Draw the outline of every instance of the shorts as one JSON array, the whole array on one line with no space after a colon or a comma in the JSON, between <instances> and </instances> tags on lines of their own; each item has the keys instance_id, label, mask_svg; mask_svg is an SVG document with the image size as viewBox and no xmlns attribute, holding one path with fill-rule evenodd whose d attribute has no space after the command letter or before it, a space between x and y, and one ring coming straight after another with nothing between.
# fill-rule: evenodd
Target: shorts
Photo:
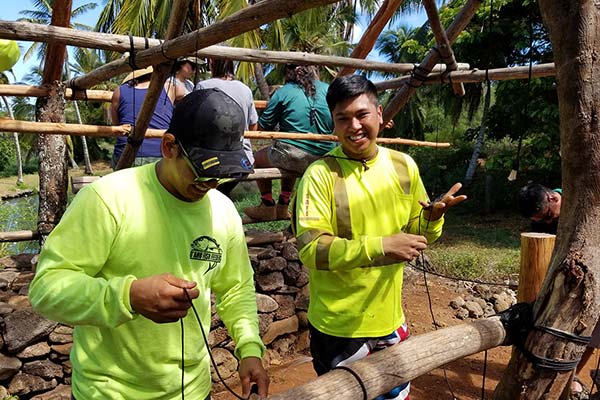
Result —
<instances>
[{"instance_id":1,"label":"shorts","mask_svg":"<svg viewBox=\"0 0 600 400\"><path fill-rule=\"evenodd\" d=\"M318 375L323 375L338 366L344 366L363 358L374 352L376 352L405 340L409 337L408 329L406 323L390 334L382 337L370 338L345 338L328 335L319 331L309 324L310 336L310 348L313 359L313 367ZM376 398L376 400L385 399L407 400L409 397L410 383L408 382L393 389L389 392Z\"/></svg>"},{"instance_id":2,"label":"shorts","mask_svg":"<svg viewBox=\"0 0 600 400\"><path fill-rule=\"evenodd\" d=\"M267 153L269 160L274 167L292 171L302 175L308 166L313 162L321 158L320 156L310 153L300 148L288 143L276 140L269 148Z\"/></svg>"}]
</instances>

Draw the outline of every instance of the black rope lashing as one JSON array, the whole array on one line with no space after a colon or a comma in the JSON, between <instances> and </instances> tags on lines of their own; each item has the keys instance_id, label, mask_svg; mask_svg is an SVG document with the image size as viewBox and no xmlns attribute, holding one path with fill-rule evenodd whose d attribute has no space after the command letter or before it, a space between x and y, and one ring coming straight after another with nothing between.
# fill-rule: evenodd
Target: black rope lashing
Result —
<instances>
[{"instance_id":1,"label":"black rope lashing","mask_svg":"<svg viewBox=\"0 0 600 400\"><path fill-rule=\"evenodd\" d=\"M150 45L149 47L149 41L148 37L144 37L144 41L145 41L144 45L145 49L149 49Z\"/></svg>"},{"instance_id":2,"label":"black rope lashing","mask_svg":"<svg viewBox=\"0 0 600 400\"><path fill-rule=\"evenodd\" d=\"M368 400L367 390L365 385L361 378L355 371L350 368L346 366L337 366L332 369L338 369L343 370L348 372L355 378L362 390L363 394L363 398L364 400Z\"/></svg>"},{"instance_id":3,"label":"black rope lashing","mask_svg":"<svg viewBox=\"0 0 600 400\"><path fill-rule=\"evenodd\" d=\"M426 80L428 76L431 71L427 69L415 64L410 74L411 78L407 83L407 85L411 87L416 88L420 87ZM413 83L413 79L419 83L417 84Z\"/></svg>"},{"instance_id":4,"label":"black rope lashing","mask_svg":"<svg viewBox=\"0 0 600 400\"><path fill-rule=\"evenodd\" d=\"M130 45L130 53L128 59L128 63L132 70L137 70L141 69L136 63L136 52L134 44L134 39L131 33L129 34L128 34Z\"/></svg>"},{"instance_id":5,"label":"black rope lashing","mask_svg":"<svg viewBox=\"0 0 600 400\"><path fill-rule=\"evenodd\" d=\"M554 328L542 326L533 326L533 309L530 303L518 303L501 313L497 314L507 333L507 342L513 344L535 367L559 372L570 371L576 368L579 363L581 358L574 360L564 360L552 359L534 354L530 350L526 349L525 342L532 328L540 331L580 345L587 345L591 337L575 335L571 333Z\"/></svg>"},{"instance_id":6,"label":"black rope lashing","mask_svg":"<svg viewBox=\"0 0 600 400\"><path fill-rule=\"evenodd\" d=\"M177 61L177 58L173 58L168 56L165 51L164 46L165 41L160 40L160 47L161 53L165 59L170 60L168 61L173 61L173 62Z\"/></svg>"},{"instance_id":7,"label":"black rope lashing","mask_svg":"<svg viewBox=\"0 0 600 400\"><path fill-rule=\"evenodd\" d=\"M76 92L82 93L83 95L83 100L88 100L87 92L88 91L84 88L79 87L76 83L76 78L74 77L69 80L67 85L72 91L71 99L74 100L76 97Z\"/></svg>"}]
</instances>

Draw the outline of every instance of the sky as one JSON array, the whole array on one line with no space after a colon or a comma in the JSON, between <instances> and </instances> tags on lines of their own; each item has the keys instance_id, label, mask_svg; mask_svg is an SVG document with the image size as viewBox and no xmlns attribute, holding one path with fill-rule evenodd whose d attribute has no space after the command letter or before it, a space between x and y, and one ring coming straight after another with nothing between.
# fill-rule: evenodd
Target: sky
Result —
<instances>
[{"instance_id":1,"label":"sky","mask_svg":"<svg viewBox=\"0 0 600 400\"><path fill-rule=\"evenodd\" d=\"M2 0L2 14L0 18L3 20L14 21L25 16L18 14L22 10L34 10L33 0ZM21 58L13 68L13 71L16 77L16 82L21 81L31 67L38 62L33 56L27 63L23 63L23 56L32 43L24 41L18 41L21 52ZM73 9L89 2L95 2L99 5L94 9L77 18L76 22L92 26L95 24L105 1L101 0L73 0ZM410 15L402 22L409 26L419 26L423 24L426 19L426 15L423 12ZM355 27L354 40L358 41L364 30L368 27L368 22L364 17L359 22ZM367 58L371 60L380 61L386 61L374 50ZM12 82L13 77L8 74Z\"/></svg>"}]
</instances>

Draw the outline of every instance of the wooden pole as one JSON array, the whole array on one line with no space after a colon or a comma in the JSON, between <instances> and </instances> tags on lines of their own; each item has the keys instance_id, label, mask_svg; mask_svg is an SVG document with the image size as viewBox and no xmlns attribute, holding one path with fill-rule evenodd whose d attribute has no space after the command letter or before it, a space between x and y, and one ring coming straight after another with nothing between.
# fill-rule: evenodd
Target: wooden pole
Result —
<instances>
[{"instance_id":1,"label":"wooden pole","mask_svg":"<svg viewBox=\"0 0 600 400\"><path fill-rule=\"evenodd\" d=\"M396 11L405 0L385 0L367 28L364 32L359 42L353 50L349 57L356 59L365 59L375 44L377 39L385 27ZM337 74L337 77L354 73L355 69L364 69L360 67L357 68L345 67Z\"/></svg>"},{"instance_id":2,"label":"wooden pole","mask_svg":"<svg viewBox=\"0 0 600 400\"><path fill-rule=\"evenodd\" d=\"M143 141L160 96L164 89L165 82L171 71L175 60L171 59L164 63L153 66L153 71L147 91L141 108L138 114L134 116L135 120L134 130L129 136L125 147L114 170L118 170L130 167L133 163L137 152ZM168 26L166 35L167 39L172 39L181 35L190 0L174 0Z\"/></svg>"},{"instance_id":3,"label":"wooden pole","mask_svg":"<svg viewBox=\"0 0 600 400\"><path fill-rule=\"evenodd\" d=\"M4 232L0 232L0 242L11 242L30 241L37 240L41 237L37 231L23 230L20 231Z\"/></svg>"},{"instance_id":4,"label":"wooden pole","mask_svg":"<svg viewBox=\"0 0 600 400\"><path fill-rule=\"evenodd\" d=\"M64 136L58 135L39 135L38 140L38 151L39 193L38 226L42 243L59 221L67 207L68 176L66 158L66 140ZM42 76L42 83L50 88L49 96L38 99L36 106L37 120L43 122L51 122L55 123L64 121L64 85L60 83L66 51L66 46L62 44L48 44L44 60L44 70ZM55 0L52 5L51 25L67 27L70 23L72 0Z\"/></svg>"},{"instance_id":5,"label":"wooden pole","mask_svg":"<svg viewBox=\"0 0 600 400\"><path fill-rule=\"evenodd\" d=\"M45 135L49 134L85 136L96 137L104 137L125 136L131 132L131 126L127 125L111 126L62 123L43 123L28 121L23 121L4 119L0 119L0 131L11 131L30 134L35 133ZM338 141L337 137L333 135L306 133L295 133L260 131L246 131L244 137L250 139L268 140L277 139L293 139L323 141ZM414 146L446 148L451 147L450 143L444 142L438 142L420 141L401 138L382 138L378 137L376 143ZM152 129L146 129L145 138L161 138L164 134L166 130Z\"/></svg>"},{"instance_id":6,"label":"wooden pole","mask_svg":"<svg viewBox=\"0 0 600 400\"><path fill-rule=\"evenodd\" d=\"M299 64L338 67L385 72L400 74L411 72L415 65L411 63L391 63L354 59L345 57L321 55L312 53L262 50L212 45L203 48L196 53L197 57L224 58L255 63L278 63L283 64L291 62ZM65 44L79 47L99 49L124 53L131 50L128 36L94 32L81 31L72 29L55 27L25 22L0 21L0 38ZM134 49L140 51L146 49L145 38L139 37L133 37ZM148 38L148 45L153 46L160 46L161 40ZM470 65L463 63L458 63L458 70L468 69ZM445 70L445 65L441 64L434 69Z\"/></svg>"},{"instance_id":7,"label":"wooden pole","mask_svg":"<svg viewBox=\"0 0 600 400\"><path fill-rule=\"evenodd\" d=\"M539 292L546 274L554 247L556 236L550 234L529 232L527 233L521 233L521 255L519 279L519 284L517 294L517 298L518 302L523 302L532 303L536 298Z\"/></svg>"},{"instance_id":8,"label":"wooden pole","mask_svg":"<svg viewBox=\"0 0 600 400\"><path fill-rule=\"evenodd\" d=\"M434 331L413 337L408 340L378 352L348 365L360 378L367 390L367 398L372 399L387 392L398 385L405 383L434 369L457 359L501 345L505 339L505 329L497 316ZM268 400L318 400L341 399L361 399L365 397L356 377L344 370L334 370L308 383L293 388L283 393L270 396Z\"/></svg>"},{"instance_id":9,"label":"wooden pole","mask_svg":"<svg viewBox=\"0 0 600 400\"><path fill-rule=\"evenodd\" d=\"M415 92L418 87L422 85L423 81L431 71L432 66L438 62L439 58L439 54L432 49L414 72L418 73L413 76L407 84L401 87L397 93L392 98L384 110L383 115L384 124L390 121L406 103ZM448 41L451 45L468 24L478 8L481 4L481 0L469 0L462 8L446 31ZM420 79L414 77L419 75Z\"/></svg>"},{"instance_id":10,"label":"wooden pole","mask_svg":"<svg viewBox=\"0 0 600 400\"><path fill-rule=\"evenodd\" d=\"M250 7L245 8L211 25L190 33L165 42L161 45L138 52L135 57L135 63L140 68L170 60L189 54L200 49L223 41L259 27L278 18L287 17L299 12L312 8L336 2L338 0L299 0L295 1L283 0L263 0ZM129 60L120 59L109 63L89 73L74 79L71 86L82 88L88 88L115 76L130 71Z\"/></svg>"},{"instance_id":11,"label":"wooden pole","mask_svg":"<svg viewBox=\"0 0 600 400\"><path fill-rule=\"evenodd\" d=\"M39 86L0 84L0 96L40 97L48 96L49 90L47 87ZM95 90L87 89L79 91L67 88L65 92L65 99L70 100L81 100L111 102L113 92L106 90ZM267 101L263 100L254 100L254 105L257 110L266 108Z\"/></svg>"},{"instance_id":12,"label":"wooden pole","mask_svg":"<svg viewBox=\"0 0 600 400\"><path fill-rule=\"evenodd\" d=\"M423 0L423 4L428 16L429 23L435 38L441 59L446 65L448 71L455 71L457 68L456 60L449 41L441 23L435 0ZM452 83L453 92L457 95L461 97L465 95L465 90L462 83Z\"/></svg>"},{"instance_id":13,"label":"wooden pole","mask_svg":"<svg viewBox=\"0 0 600 400\"><path fill-rule=\"evenodd\" d=\"M430 73L423 84L434 84L455 82L470 83L482 82L488 79L492 81L497 81L519 79L528 79L529 75L529 66L519 66L517 67L499 68L495 69L483 70L475 69L467 71L457 71L446 73ZM406 76L375 83L377 90L380 91L400 88L410 80L410 76ZM542 77L554 76L555 72L554 63L533 65L531 76L535 78Z\"/></svg>"}]
</instances>

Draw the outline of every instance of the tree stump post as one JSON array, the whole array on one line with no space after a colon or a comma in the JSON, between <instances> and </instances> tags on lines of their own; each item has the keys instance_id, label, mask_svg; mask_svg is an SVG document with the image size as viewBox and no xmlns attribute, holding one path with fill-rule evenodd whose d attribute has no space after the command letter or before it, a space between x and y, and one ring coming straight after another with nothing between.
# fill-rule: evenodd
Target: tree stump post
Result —
<instances>
[{"instance_id":1,"label":"tree stump post","mask_svg":"<svg viewBox=\"0 0 600 400\"><path fill-rule=\"evenodd\" d=\"M551 234L529 232L525 233L521 233L521 253L519 279L517 298L518 302L525 302L530 303L534 302L540 290L549 265L554 247L556 236Z\"/></svg>"}]
</instances>

